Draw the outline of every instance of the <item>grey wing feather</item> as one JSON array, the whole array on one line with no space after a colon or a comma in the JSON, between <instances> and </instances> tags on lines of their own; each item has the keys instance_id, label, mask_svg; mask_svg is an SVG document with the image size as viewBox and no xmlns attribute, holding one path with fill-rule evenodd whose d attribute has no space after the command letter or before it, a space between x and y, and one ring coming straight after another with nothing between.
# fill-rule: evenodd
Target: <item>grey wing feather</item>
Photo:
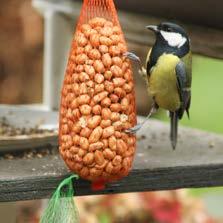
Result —
<instances>
[{"instance_id":1,"label":"grey wing feather","mask_svg":"<svg viewBox=\"0 0 223 223\"><path fill-rule=\"evenodd\" d=\"M188 78L185 65L184 62L181 61L176 65L175 72L176 70L177 84L178 91L180 96L181 106L178 112L178 115L180 119L181 119L185 110L186 110L189 118L189 114L190 100L191 94L190 90L187 85L188 81Z\"/></svg>"}]
</instances>

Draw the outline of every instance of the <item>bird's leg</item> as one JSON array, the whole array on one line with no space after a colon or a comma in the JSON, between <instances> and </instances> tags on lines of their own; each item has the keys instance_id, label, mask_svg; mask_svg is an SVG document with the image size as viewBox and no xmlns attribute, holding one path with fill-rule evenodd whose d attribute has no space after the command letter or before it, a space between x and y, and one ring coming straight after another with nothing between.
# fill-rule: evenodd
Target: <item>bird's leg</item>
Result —
<instances>
[{"instance_id":1,"label":"bird's leg","mask_svg":"<svg viewBox=\"0 0 223 223\"><path fill-rule=\"evenodd\" d=\"M124 131L127 133L134 134L139 130L140 130L142 126L146 123L151 116L153 114L157 111L158 107L155 103L156 102L153 102L152 107L149 113L143 122L138 124L133 127L126 130Z\"/></svg>"},{"instance_id":2,"label":"bird's leg","mask_svg":"<svg viewBox=\"0 0 223 223\"><path fill-rule=\"evenodd\" d=\"M140 58L135 54L131 52L127 52L122 55L133 61L138 63L139 67L140 67L139 70L140 75L144 78L147 76L146 71L146 70L142 64Z\"/></svg>"}]
</instances>

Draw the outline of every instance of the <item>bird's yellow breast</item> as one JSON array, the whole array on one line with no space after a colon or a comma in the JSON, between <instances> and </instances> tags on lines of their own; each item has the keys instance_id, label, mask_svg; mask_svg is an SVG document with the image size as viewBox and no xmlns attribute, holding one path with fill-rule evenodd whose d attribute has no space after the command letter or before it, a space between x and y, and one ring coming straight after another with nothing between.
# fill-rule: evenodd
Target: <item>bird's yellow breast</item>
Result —
<instances>
[{"instance_id":1,"label":"bird's yellow breast","mask_svg":"<svg viewBox=\"0 0 223 223\"><path fill-rule=\"evenodd\" d=\"M170 111L176 111L180 106L180 100L178 91L177 86L177 82L175 68L177 64L180 60L177 56L170 54L162 54L164 55L160 56L156 64L152 69L150 73L149 82L149 90L155 99L155 100L159 107L163 108Z\"/></svg>"}]
</instances>

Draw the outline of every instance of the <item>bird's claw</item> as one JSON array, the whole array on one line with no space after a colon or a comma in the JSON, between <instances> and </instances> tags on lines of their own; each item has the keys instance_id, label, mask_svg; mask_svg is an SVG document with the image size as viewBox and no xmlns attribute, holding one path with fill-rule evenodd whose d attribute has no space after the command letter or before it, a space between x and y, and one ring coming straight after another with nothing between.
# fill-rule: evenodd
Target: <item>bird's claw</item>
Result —
<instances>
[{"instance_id":1,"label":"bird's claw","mask_svg":"<svg viewBox=\"0 0 223 223\"><path fill-rule=\"evenodd\" d=\"M122 55L130 59L131 60L138 62L141 62L140 58L133 53L131 52L126 52Z\"/></svg>"},{"instance_id":2,"label":"bird's claw","mask_svg":"<svg viewBox=\"0 0 223 223\"><path fill-rule=\"evenodd\" d=\"M132 134L136 134L137 131L141 129L140 128L143 126L140 124L138 124L133 127L125 130L126 133Z\"/></svg>"}]
</instances>

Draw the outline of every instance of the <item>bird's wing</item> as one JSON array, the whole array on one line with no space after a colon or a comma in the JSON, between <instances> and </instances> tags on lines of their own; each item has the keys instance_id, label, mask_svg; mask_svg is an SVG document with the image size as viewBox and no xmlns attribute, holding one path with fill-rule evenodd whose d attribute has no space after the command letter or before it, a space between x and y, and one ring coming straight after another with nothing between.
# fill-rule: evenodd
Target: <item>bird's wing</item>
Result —
<instances>
[{"instance_id":1,"label":"bird's wing","mask_svg":"<svg viewBox=\"0 0 223 223\"><path fill-rule=\"evenodd\" d=\"M146 70L147 76L150 76L150 70L149 65L150 57L152 49L151 47L147 55L146 60Z\"/></svg>"},{"instance_id":2,"label":"bird's wing","mask_svg":"<svg viewBox=\"0 0 223 223\"><path fill-rule=\"evenodd\" d=\"M188 77L186 69L186 67L183 61L179 61L175 69L177 81L177 85L178 91L180 96L181 106L178 113L180 119L181 119L185 110L186 110L189 118L189 111L191 94L190 89L188 86Z\"/></svg>"}]
</instances>

